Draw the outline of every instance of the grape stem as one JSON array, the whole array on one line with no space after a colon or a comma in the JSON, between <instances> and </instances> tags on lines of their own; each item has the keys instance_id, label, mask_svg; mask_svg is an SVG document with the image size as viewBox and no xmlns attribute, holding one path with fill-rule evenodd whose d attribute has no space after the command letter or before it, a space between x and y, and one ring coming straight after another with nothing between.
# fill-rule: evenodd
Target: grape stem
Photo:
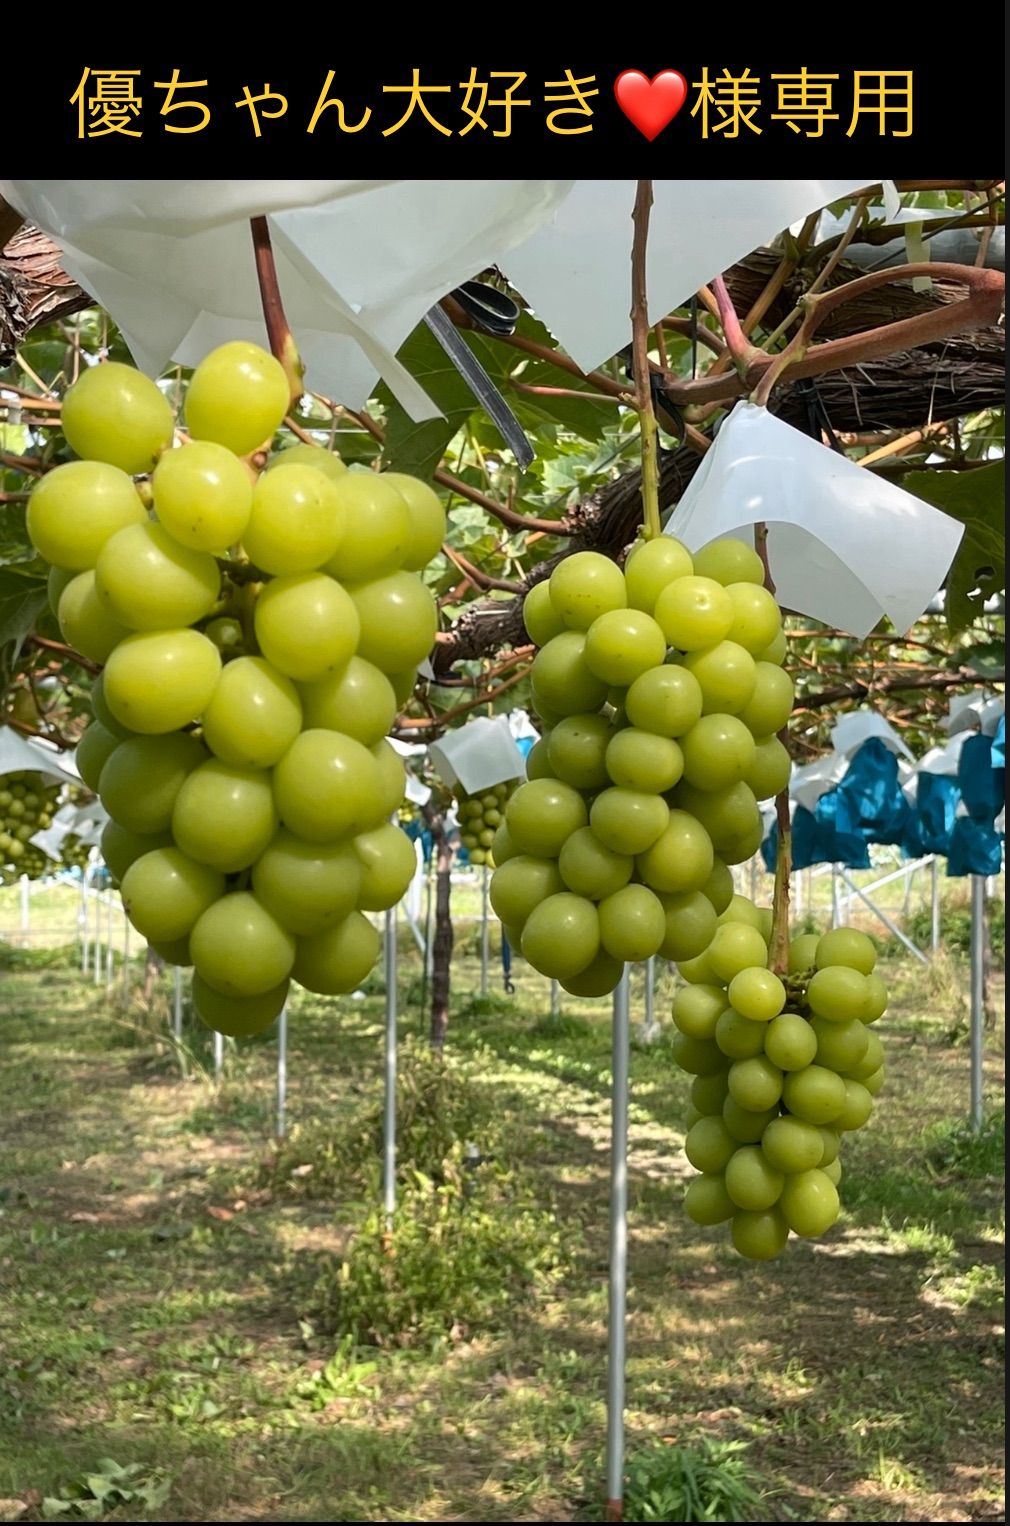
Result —
<instances>
[{"instance_id":1,"label":"grape stem","mask_svg":"<svg viewBox=\"0 0 1010 1526\"><path fill-rule=\"evenodd\" d=\"M267 218L259 215L250 220L256 270L264 318L271 352L283 367L290 386L292 404L296 403L304 391L303 379L304 369L283 306Z\"/></svg>"},{"instance_id":2,"label":"grape stem","mask_svg":"<svg viewBox=\"0 0 1010 1526\"><path fill-rule=\"evenodd\" d=\"M649 324L646 273L647 242L653 191L651 178L637 181L635 202L632 217L634 228L632 251L632 304L631 308L633 367L635 390L635 406L639 416L641 438L643 533L647 541L660 535L658 428L653 403L649 351L650 328Z\"/></svg>"}]
</instances>

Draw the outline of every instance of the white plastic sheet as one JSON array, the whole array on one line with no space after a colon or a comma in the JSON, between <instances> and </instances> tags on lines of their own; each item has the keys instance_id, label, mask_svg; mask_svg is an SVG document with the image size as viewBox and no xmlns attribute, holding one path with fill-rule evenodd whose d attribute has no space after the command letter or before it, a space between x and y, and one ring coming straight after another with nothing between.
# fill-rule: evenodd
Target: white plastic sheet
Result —
<instances>
[{"instance_id":1,"label":"white plastic sheet","mask_svg":"<svg viewBox=\"0 0 1010 1526\"><path fill-rule=\"evenodd\" d=\"M786 607L862 637L886 614L900 633L906 631L924 611L945 578L963 534L963 525L756 406L742 401L729 414L665 529L695 551L718 537L737 536L752 542L755 521L768 524L768 558L779 601Z\"/></svg>"},{"instance_id":2,"label":"white plastic sheet","mask_svg":"<svg viewBox=\"0 0 1010 1526\"><path fill-rule=\"evenodd\" d=\"M874 710L860 709L841 716L830 732L832 743L836 752L850 759L864 743L872 738L878 739L892 752L901 758L914 761L913 754L888 721Z\"/></svg>"},{"instance_id":3,"label":"white plastic sheet","mask_svg":"<svg viewBox=\"0 0 1010 1526\"><path fill-rule=\"evenodd\" d=\"M153 180L0 181L0 194L62 244L67 271L111 312L141 366L155 375L172 359L192 366L212 347L230 338L264 339L252 257L248 217L268 214L285 305L307 367L308 385L351 406L362 404L380 373L410 414L418 419L438 413L423 389L396 360L395 352L434 301L490 264L499 264L575 360L585 368L597 366L629 341L630 258L635 180L453 180L173 181ZM802 217L876 178L861 179L656 181L649 249L650 316L655 320L745 253Z\"/></svg>"},{"instance_id":4,"label":"white plastic sheet","mask_svg":"<svg viewBox=\"0 0 1010 1526\"><path fill-rule=\"evenodd\" d=\"M54 778L79 783L80 777L71 758L40 739L26 738L8 726L0 726L0 777L10 773L26 770L35 771Z\"/></svg>"},{"instance_id":5,"label":"white plastic sheet","mask_svg":"<svg viewBox=\"0 0 1010 1526\"><path fill-rule=\"evenodd\" d=\"M507 716L478 717L457 730L448 732L440 740L429 745L429 754L433 765L445 783L451 787L459 783L470 794L509 780L521 778L525 772L524 759L512 735Z\"/></svg>"},{"instance_id":6,"label":"white plastic sheet","mask_svg":"<svg viewBox=\"0 0 1010 1526\"><path fill-rule=\"evenodd\" d=\"M800 805L812 812L821 796L835 787L848 771L849 761L847 756L835 752L824 756L809 764L794 768L791 774L789 788L790 798L794 805Z\"/></svg>"}]
</instances>

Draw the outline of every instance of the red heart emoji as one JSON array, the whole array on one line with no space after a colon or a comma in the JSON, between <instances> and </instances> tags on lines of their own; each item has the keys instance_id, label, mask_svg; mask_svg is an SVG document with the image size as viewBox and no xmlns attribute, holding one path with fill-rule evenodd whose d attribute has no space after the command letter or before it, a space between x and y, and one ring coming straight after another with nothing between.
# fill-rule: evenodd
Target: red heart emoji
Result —
<instances>
[{"instance_id":1,"label":"red heart emoji","mask_svg":"<svg viewBox=\"0 0 1010 1526\"><path fill-rule=\"evenodd\" d=\"M630 69L622 72L615 81L614 90L618 105L629 120L650 142L677 116L685 101L688 87L685 78L676 70L663 70L651 79L639 70Z\"/></svg>"}]
</instances>

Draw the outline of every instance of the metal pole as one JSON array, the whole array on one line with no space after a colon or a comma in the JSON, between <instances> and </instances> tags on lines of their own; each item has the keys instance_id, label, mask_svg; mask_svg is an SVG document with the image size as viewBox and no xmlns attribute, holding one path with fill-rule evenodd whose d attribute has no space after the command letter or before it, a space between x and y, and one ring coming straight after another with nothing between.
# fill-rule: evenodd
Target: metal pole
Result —
<instances>
[{"instance_id":1,"label":"metal pole","mask_svg":"<svg viewBox=\"0 0 1010 1526\"><path fill-rule=\"evenodd\" d=\"M176 1039L181 1039L183 1024L182 971L177 965L174 970L173 1017L173 1032Z\"/></svg>"},{"instance_id":2,"label":"metal pole","mask_svg":"<svg viewBox=\"0 0 1010 1526\"><path fill-rule=\"evenodd\" d=\"M213 1054L214 1076L216 1082L220 1081L223 1069L224 1049L224 1039L221 1033L215 1030L213 1036Z\"/></svg>"},{"instance_id":3,"label":"metal pole","mask_svg":"<svg viewBox=\"0 0 1010 1526\"><path fill-rule=\"evenodd\" d=\"M30 883L27 875L22 875L20 879L20 906L21 932L27 934L30 929Z\"/></svg>"},{"instance_id":4,"label":"metal pole","mask_svg":"<svg viewBox=\"0 0 1010 1526\"><path fill-rule=\"evenodd\" d=\"M89 889L88 878L89 866L85 866L82 872L82 887L81 904L78 917L78 922L81 941L81 969L83 976L87 975L89 960L90 927L89 914Z\"/></svg>"},{"instance_id":5,"label":"metal pole","mask_svg":"<svg viewBox=\"0 0 1010 1526\"><path fill-rule=\"evenodd\" d=\"M278 1021L277 1079L276 1139L284 1140L286 1127L287 1054L287 1006L281 1012Z\"/></svg>"},{"instance_id":6,"label":"metal pole","mask_svg":"<svg viewBox=\"0 0 1010 1526\"><path fill-rule=\"evenodd\" d=\"M557 980L552 979L550 982L550 1012L552 1021L557 1022L560 1017L560 988Z\"/></svg>"},{"instance_id":7,"label":"metal pole","mask_svg":"<svg viewBox=\"0 0 1010 1526\"><path fill-rule=\"evenodd\" d=\"M654 1013L656 962L654 955L646 962L645 977L645 1031L650 1034L655 1022Z\"/></svg>"},{"instance_id":8,"label":"metal pole","mask_svg":"<svg viewBox=\"0 0 1010 1526\"><path fill-rule=\"evenodd\" d=\"M833 929L838 927L840 923L840 914L838 883L838 867L833 863L831 867L831 925Z\"/></svg>"},{"instance_id":9,"label":"metal pole","mask_svg":"<svg viewBox=\"0 0 1010 1526\"><path fill-rule=\"evenodd\" d=\"M624 1428L626 1340L627 1264L629 1028L629 979L626 965L613 997L612 1068L610 1244L608 1318L607 1431L606 1459L607 1483L606 1515L608 1520L620 1520L623 1514L625 1433Z\"/></svg>"},{"instance_id":10,"label":"metal pole","mask_svg":"<svg viewBox=\"0 0 1010 1526\"><path fill-rule=\"evenodd\" d=\"M921 962L928 963L927 957L907 936L889 916L880 908L857 886L853 883L844 869L840 869L839 874L851 893L859 897L901 943L911 953Z\"/></svg>"},{"instance_id":11,"label":"metal pole","mask_svg":"<svg viewBox=\"0 0 1010 1526\"><path fill-rule=\"evenodd\" d=\"M482 997L486 997L488 992L489 938L489 909L488 886L488 871L486 864L482 866L482 899L481 922L481 939L480 943L481 963L480 993Z\"/></svg>"},{"instance_id":12,"label":"metal pole","mask_svg":"<svg viewBox=\"0 0 1010 1526\"><path fill-rule=\"evenodd\" d=\"M938 864L938 858L934 853L931 864L931 883L930 887L931 901L931 951L935 956L940 947L941 935L941 915Z\"/></svg>"},{"instance_id":13,"label":"metal pole","mask_svg":"<svg viewBox=\"0 0 1010 1526\"><path fill-rule=\"evenodd\" d=\"M107 995L111 994L114 969L113 936L113 894L110 887L106 892L106 952L105 971L106 989Z\"/></svg>"},{"instance_id":14,"label":"metal pole","mask_svg":"<svg viewBox=\"0 0 1010 1526\"><path fill-rule=\"evenodd\" d=\"M971 954L970 1077L970 1123L973 1132L980 1132L983 1120L983 1042L985 954L985 878L980 875L971 875Z\"/></svg>"},{"instance_id":15,"label":"metal pole","mask_svg":"<svg viewBox=\"0 0 1010 1526\"><path fill-rule=\"evenodd\" d=\"M129 986L130 935L131 925L124 909L123 957L122 962L122 983L124 994L128 992Z\"/></svg>"},{"instance_id":16,"label":"metal pole","mask_svg":"<svg viewBox=\"0 0 1010 1526\"><path fill-rule=\"evenodd\" d=\"M102 967L101 922L101 890L96 887L94 898L95 917L94 926L93 957L93 966L94 984L98 985L101 981Z\"/></svg>"},{"instance_id":17,"label":"metal pole","mask_svg":"<svg viewBox=\"0 0 1010 1526\"><path fill-rule=\"evenodd\" d=\"M396 1112L397 1090L397 976L396 907L386 912L383 957L386 994L385 1005L385 1061L383 1127L383 1204L387 1227L391 1227L396 1205Z\"/></svg>"}]
</instances>

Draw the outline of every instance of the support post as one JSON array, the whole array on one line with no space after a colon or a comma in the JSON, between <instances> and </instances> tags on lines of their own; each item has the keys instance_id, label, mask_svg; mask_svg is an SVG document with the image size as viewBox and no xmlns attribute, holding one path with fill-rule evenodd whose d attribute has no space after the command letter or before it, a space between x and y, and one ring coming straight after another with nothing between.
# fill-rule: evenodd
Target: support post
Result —
<instances>
[{"instance_id":1,"label":"support post","mask_svg":"<svg viewBox=\"0 0 1010 1526\"><path fill-rule=\"evenodd\" d=\"M978 1133L981 1129L983 1120L984 1081L983 1070L983 1047L985 960L985 878L980 875L971 875L971 910L970 985L971 1002L970 1023L970 1124L973 1132Z\"/></svg>"},{"instance_id":2,"label":"support post","mask_svg":"<svg viewBox=\"0 0 1010 1526\"><path fill-rule=\"evenodd\" d=\"M624 1427L626 1338L627 1266L629 1027L629 977L626 965L613 997L611 1132L611 1173L607 1380L606 1519L619 1522L623 1515L625 1432Z\"/></svg>"},{"instance_id":3,"label":"support post","mask_svg":"<svg viewBox=\"0 0 1010 1526\"><path fill-rule=\"evenodd\" d=\"M286 1130L287 1055L287 1007L285 1004L278 1019L277 1050L277 1098L275 1135L279 1141L284 1139Z\"/></svg>"},{"instance_id":4,"label":"support post","mask_svg":"<svg viewBox=\"0 0 1010 1526\"><path fill-rule=\"evenodd\" d=\"M485 998L488 994L489 950L489 901L488 892L489 878L486 864L482 866L481 902L480 967L480 995Z\"/></svg>"},{"instance_id":5,"label":"support post","mask_svg":"<svg viewBox=\"0 0 1010 1526\"><path fill-rule=\"evenodd\" d=\"M931 897L931 951L934 956L939 952L941 937L941 912L937 855L933 854L931 865L930 893Z\"/></svg>"},{"instance_id":6,"label":"support post","mask_svg":"<svg viewBox=\"0 0 1010 1526\"><path fill-rule=\"evenodd\" d=\"M397 1089L397 987L396 907L386 911L383 956L385 987L385 1059L383 1127L383 1205L387 1228L391 1228L396 1205L396 1111Z\"/></svg>"},{"instance_id":7,"label":"support post","mask_svg":"<svg viewBox=\"0 0 1010 1526\"><path fill-rule=\"evenodd\" d=\"M173 1014L173 1034L177 1040L181 1040L183 1025L182 969L178 966L174 966Z\"/></svg>"}]
</instances>

